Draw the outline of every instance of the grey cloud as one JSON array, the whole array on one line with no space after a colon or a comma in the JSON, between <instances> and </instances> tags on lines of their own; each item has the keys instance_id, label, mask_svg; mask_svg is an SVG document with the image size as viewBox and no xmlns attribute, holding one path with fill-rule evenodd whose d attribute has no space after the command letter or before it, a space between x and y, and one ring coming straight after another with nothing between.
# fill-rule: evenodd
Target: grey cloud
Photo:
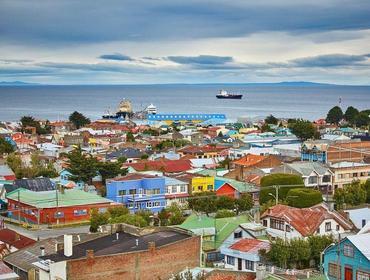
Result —
<instances>
[{"instance_id":1,"label":"grey cloud","mask_svg":"<svg viewBox=\"0 0 370 280\"><path fill-rule=\"evenodd\" d=\"M348 66L357 65L360 63L365 62L369 59L369 54L361 55L357 55L335 54L330 54L328 55L324 55L309 57L295 59L290 61L294 66L301 67L329 67Z\"/></svg>"},{"instance_id":2,"label":"grey cloud","mask_svg":"<svg viewBox=\"0 0 370 280\"><path fill-rule=\"evenodd\" d=\"M168 56L167 59L173 62L175 62L179 64L190 64L209 65L222 65L233 61L233 58L229 56L222 56L204 55L201 55L197 56Z\"/></svg>"},{"instance_id":3,"label":"grey cloud","mask_svg":"<svg viewBox=\"0 0 370 280\"><path fill-rule=\"evenodd\" d=\"M134 60L130 57L129 56L118 53L114 53L116 54L105 54L98 57L101 59L109 60L126 61L130 61Z\"/></svg>"}]
</instances>

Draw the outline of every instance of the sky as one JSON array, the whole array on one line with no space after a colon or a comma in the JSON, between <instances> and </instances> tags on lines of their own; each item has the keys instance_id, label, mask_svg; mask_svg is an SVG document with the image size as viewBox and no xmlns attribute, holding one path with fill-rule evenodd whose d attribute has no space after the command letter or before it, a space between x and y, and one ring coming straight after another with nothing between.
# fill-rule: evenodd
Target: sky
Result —
<instances>
[{"instance_id":1,"label":"sky","mask_svg":"<svg viewBox=\"0 0 370 280\"><path fill-rule=\"evenodd\" d=\"M0 0L0 81L18 81L48 84L146 84L169 83L254 83L292 81L305 81L340 84L370 85L370 0L364 0L211 0L163 0L159 1L153 0L107 0L103 1L71 0Z\"/></svg>"}]
</instances>

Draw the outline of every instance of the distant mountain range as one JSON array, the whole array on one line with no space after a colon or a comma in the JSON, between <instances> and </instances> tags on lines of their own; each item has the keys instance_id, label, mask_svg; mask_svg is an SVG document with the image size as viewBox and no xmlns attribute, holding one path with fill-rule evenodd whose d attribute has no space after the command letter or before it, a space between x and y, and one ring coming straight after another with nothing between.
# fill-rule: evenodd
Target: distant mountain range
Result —
<instances>
[{"instance_id":1,"label":"distant mountain range","mask_svg":"<svg viewBox=\"0 0 370 280\"><path fill-rule=\"evenodd\" d=\"M31 83L19 81L13 81L9 82L5 81L0 82L0 86L122 86L134 86L138 85L139 86L156 86L187 85L218 85L241 86L291 86L306 87L329 86L352 86L350 85L341 85L337 84L321 83L301 81L293 81L291 82L287 81L272 83L179 83L157 84L90 84L92 85L86 84L82 84L70 85L66 84L54 85L35 83Z\"/></svg>"}]
</instances>

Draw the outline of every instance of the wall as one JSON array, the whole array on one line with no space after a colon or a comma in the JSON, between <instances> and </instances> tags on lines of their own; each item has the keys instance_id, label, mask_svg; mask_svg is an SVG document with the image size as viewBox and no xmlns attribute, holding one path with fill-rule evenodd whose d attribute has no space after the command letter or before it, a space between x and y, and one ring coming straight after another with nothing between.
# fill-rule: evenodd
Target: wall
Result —
<instances>
[{"instance_id":1,"label":"wall","mask_svg":"<svg viewBox=\"0 0 370 280\"><path fill-rule=\"evenodd\" d=\"M366 166L360 167L338 168L333 168L334 174L334 186L340 188L342 188L344 185L352 183L353 180L361 180L359 181L364 182L368 179L370 179L370 165ZM357 173L357 176L353 176L354 173ZM344 177L342 178L339 177Z\"/></svg>"},{"instance_id":2,"label":"wall","mask_svg":"<svg viewBox=\"0 0 370 280\"><path fill-rule=\"evenodd\" d=\"M199 266L200 256L200 237L195 236L188 239L164 246L160 248L156 248L152 251L144 251L132 253L111 255L112 256L98 256L88 259L87 258L69 261L67 265L67 279L72 280L108 279L113 280L130 279L168 279L174 273L180 272L188 267L194 267Z\"/></svg>"},{"instance_id":3,"label":"wall","mask_svg":"<svg viewBox=\"0 0 370 280\"><path fill-rule=\"evenodd\" d=\"M344 276L344 267L348 267L352 268L353 272L353 279L358 279L356 274L358 270L369 273L370 275L370 261L362 255L362 253L354 246L354 257L348 257L343 254L344 245L347 244L353 245L348 239L344 239L340 244L340 255L341 275L341 279L345 279ZM336 264L338 260L338 245L336 245L325 251L323 264L324 272L326 279L336 280L338 278L334 277L328 276L328 267L330 262Z\"/></svg>"},{"instance_id":4,"label":"wall","mask_svg":"<svg viewBox=\"0 0 370 280\"><path fill-rule=\"evenodd\" d=\"M197 193L195 192L209 191L213 191L215 182L214 177L194 177L192 180L192 192ZM208 186L212 186L212 190L208 190ZM198 190L198 187L201 187L201 190Z\"/></svg>"}]
</instances>

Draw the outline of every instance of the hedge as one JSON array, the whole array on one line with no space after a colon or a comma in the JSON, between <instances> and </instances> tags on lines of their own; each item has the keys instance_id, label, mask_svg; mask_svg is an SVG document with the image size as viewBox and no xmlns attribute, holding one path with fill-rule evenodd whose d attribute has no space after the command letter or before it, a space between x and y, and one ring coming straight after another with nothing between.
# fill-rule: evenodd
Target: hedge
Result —
<instances>
[{"instance_id":1,"label":"hedge","mask_svg":"<svg viewBox=\"0 0 370 280\"><path fill-rule=\"evenodd\" d=\"M264 176L261 180L260 200L260 204L263 204L270 200L274 199L269 193L275 194L275 188L267 186L280 185L285 187L279 187L279 200L285 200L288 192L293 189L300 188L300 187L295 185L304 185L303 180L300 176L292 174L275 173L277 174L273 174ZM296 186L289 187L286 185L294 185Z\"/></svg>"},{"instance_id":2,"label":"hedge","mask_svg":"<svg viewBox=\"0 0 370 280\"><path fill-rule=\"evenodd\" d=\"M310 207L317 204L321 203L323 201L322 194L319 190L317 190L306 188L299 188L295 189L291 189L287 194L288 198L287 199L288 205L299 208L303 208Z\"/></svg>"}]
</instances>

